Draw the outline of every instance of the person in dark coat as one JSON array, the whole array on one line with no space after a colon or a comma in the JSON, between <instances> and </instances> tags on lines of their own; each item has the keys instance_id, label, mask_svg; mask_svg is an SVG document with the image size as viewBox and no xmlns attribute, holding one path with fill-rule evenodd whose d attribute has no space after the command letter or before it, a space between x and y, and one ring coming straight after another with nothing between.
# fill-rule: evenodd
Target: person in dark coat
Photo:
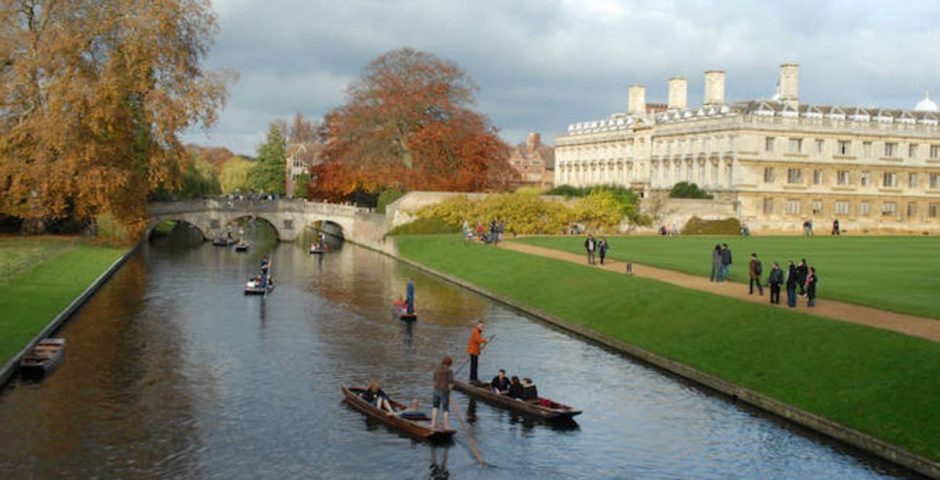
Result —
<instances>
[{"instance_id":1,"label":"person in dark coat","mask_svg":"<svg viewBox=\"0 0 940 480\"><path fill-rule=\"evenodd\" d=\"M585 248L587 252L588 262L591 265L595 264L595 252L597 248L597 243L592 234L589 234L586 239L584 243Z\"/></svg>"},{"instance_id":2,"label":"person in dark coat","mask_svg":"<svg viewBox=\"0 0 940 480\"><path fill-rule=\"evenodd\" d=\"M816 287L818 280L815 269L814 267L810 267L808 273L806 280L806 294L808 302L808 307L815 307Z\"/></svg>"},{"instance_id":3,"label":"person in dark coat","mask_svg":"<svg viewBox=\"0 0 940 480\"><path fill-rule=\"evenodd\" d=\"M787 306L791 308L796 307L796 292L798 280L798 275L797 268L794 266L792 261L788 261L788 272L786 282L787 297L788 301Z\"/></svg>"},{"instance_id":4,"label":"person in dark coat","mask_svg":"<svg viewBox=\"0 0 940 480\"><path fill-rule=\"evenodd\" d=\"M777 262L773 262L773 266L769 274L768 281L770 288L770 304L780 304L780 299L781 285L784 281L784 275L782 270Z\"/></svg>"},{"instance_id":5,"label":"person in dark coat","mask_svg":"<svg viewBox=\"0 0 940 480\"><path fill-rule=\"evenodd\" d=\"M522 385L522 400L535 400L539 398L536 386L530 378L524 378Z\"/></svg>"},{"instance_id":6,"label":"person in dark coat","mask_svg":"<svg viewBox=\"0 0 940 480\"><path fill-rule=\"evenodd\" d=\"M714 282L716 281L720 281L720 277L722 265L722 250L720 244L716 244L712 252L712 266L711 270L710 281Z\"/></svg>"},{"instance_id":7,"label":"person in dark coat","mask_svg":"<svg viewBox=\"0 0 940 480\"><path fill-rule=\"evenodd\" d=\"M600 260L600 264L603 266L606 255L608 248L608 243L605 237L602 237L600 241L598 242L597 246Z\"/></svg>"},{"instance_id":8,"label":"person in dark coat","mask_svg":"<svg viewBox=\"0 0 940 480\"><path fill-rule=\"evenodd\" d=\"M406 304L407 314L414 314L415 310L414 306L415 298L415 287L413 279L409 279L409 280L406 286Z\"/></svg>"},{"instance_id":9,"label":"person in dark coat","mask_svg":"<svg viewBox=\"0 0 940 480\"><path fill-rule=\"evenodd\" d=\"M830 233L834 236L838 236L841 234L840 225L838 219L834 219L832 227L832 233Z\"/></svg>"},{"instance_id":10,"label":"person in dark coat","mask_svg":"<svg viewBox=\"0 0 940 480\"><path fill-rule=\"evenodd\" d=\"M760 296L764 295L761 283L762 265L756 253L752 253L749 265L749 294L753 294L755 282L756 283Z\"/></svg>"},{"instance_id":11,"label":"person in dark coat","mask_svg":"<svg viewBox=\"0 0 940 480\"><path fill-rule=\"evenodd\" d=\"M799 295L804 297L805 293L805 286L806 280L808 273L808 266L805 258L800 260L800 262L796 268L797 272L797 285L799 289Z\"/></svg>"},{"instance_id":12,"label":"person in dark coat","mask_svg":"<svg viewBox=\"0 0 940 480\"><path fill-rule=\"evenodd\" d=\"M508 394L511 398L521 399L523 394L523 386L522 384L517 376L512 376L511 379Z\"/></svg>"},{"instance_id":13,"label":"person in dark coat","mask_svg":"<svg viewBox=\"0 0 940 480\"><path fill-rule=\"evenodd\" d=\"M505 369L500 369L497 375L493 377L491 383L491 387L494 393L507 394L509 390L510 386L510 379L506 375Z\"/></svg>"},{"instance_id":14,"label":"person in dark coat","mask_svg":"<svg viewBox=\"0 0 940 480\"><path fill-rule=\"evenodd\" d=\"M721 262L722 264L721 273L719 277L719 282L726 280L730 275L730 265L733 263L731 250L725 242L722 246L721 255L722 259Z\"/></svg>"}]
</instances>

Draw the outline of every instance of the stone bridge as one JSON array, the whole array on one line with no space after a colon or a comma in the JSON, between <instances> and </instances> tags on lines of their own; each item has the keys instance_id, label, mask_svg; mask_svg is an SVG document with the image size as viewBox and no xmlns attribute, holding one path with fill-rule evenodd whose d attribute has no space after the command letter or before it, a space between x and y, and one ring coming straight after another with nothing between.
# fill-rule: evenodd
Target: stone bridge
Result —
<instances>
[{"instance_id":1,"label":"stone bridge","mask_svg":"<svg viewBox=\"0 0 940 480\"><path fill-rule=\"evenodd\" d=\"M388 229L385 216L372 213L370 209L346 205L314 202L303 200L237 200L220 198L173 202L155 202L148 206L150 217L148 232L159 223L169 220L183 221L192 225L208 240L226 232L227 226L242 218L256 218L264 220L273 226L280 241L296 241L307 228L318 222L326 223L325 231L358 244L382 249L385 242L383 238Z\"/></svg>"}]
</instances>

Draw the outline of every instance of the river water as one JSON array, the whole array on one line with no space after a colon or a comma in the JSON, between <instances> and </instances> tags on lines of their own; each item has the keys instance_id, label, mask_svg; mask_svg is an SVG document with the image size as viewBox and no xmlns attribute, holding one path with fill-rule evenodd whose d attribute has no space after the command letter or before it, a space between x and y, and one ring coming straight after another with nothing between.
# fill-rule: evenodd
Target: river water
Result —
<instances>
[{"instance_id":1,"label":"river water","mask_svg":"<svg viewBox=\"0 0 940 480\"><path fill-rule=\"evenodd\" d=\"M786 479L915 478L910 475L541 323L371 251L348 245L322 256L310 255L299 245L258 242L249 254L170 238L152 242L137 252L60 333L69 342L64 362L44 383L11 383L0 396L0 478L361 478L542 479L567 478L612 479ZM461 430L453 445L433 448L397 434L341 403L341 384L363 384L375 376L393 397L430 407L432 369L444 354L453 354L460 363L472 323L485 318L488 334L497 336L481 357L481 376L488 378L500 367L535 380L542 394L584 409L575 426L560 427L518 419L507 412L454 393L454 399L486 464L479 467ZM256 271L261 251L270 250L277 289L267 298L242 296L243 281ZM420 318L413 326L389 317L390 300L402 293L409 276L415 279Z\"/></svg>"}]
</instances>

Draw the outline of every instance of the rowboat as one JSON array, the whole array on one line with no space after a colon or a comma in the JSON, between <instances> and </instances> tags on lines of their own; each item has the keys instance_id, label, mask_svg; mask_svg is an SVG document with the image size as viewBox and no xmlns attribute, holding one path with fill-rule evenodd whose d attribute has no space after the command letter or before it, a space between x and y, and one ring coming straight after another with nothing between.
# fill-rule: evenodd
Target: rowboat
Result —
<instances>
[{"instance_id":1,"label":"rowboat","mask_svg":"<svg viewBox=\"0 0 940 480\"><path fill-rule=\"evenodd\" d=\"M226 247L232 245L236 241L234 239L227 237L220 237L213 239L212 246L217 246Z\"/></svg>"},{"instance_id":2,"label":"rowboat","mask_svg":"<svg viewBox=\"0 0 940 480\"><path fill-rule=\"evenodd\" d=\"M381 410L369 402L364 400L359 396L367 389L358 387L348 387L344 385L341 389L345 400L349 405L370 417L414 437L432 442L445 442L451 440L456 430L451 429L433 429L430 424L430 420L425 414L414 418L405 418L398 414L394 414ZM389 400L392 407L396 412L402 412L406 410L406 406L393 400Z\"/></svg>"},{"instance_id":3,"label":"rowboat","mask_svg":"<svg viewBox=\"0 0 940 480\"><path fill-rule=\"evenodd\" d=\"M20 362L20 374L27 377L41 377L45 375L55 368L60 362L64 355L65 339L61 338L47 338L39 341L32 351L25 355Z\"/></svg>"},{"instance_id":4,"label":"rowboat","mask_svg":"<svg viewBox=\"0 0 940 480\"><path fill-rule=\"evenodd\" d=\"M250 242L244 241L239 241L235 246L235 251L240 252L247 252L250 246Z\"/></svg>"},{"instance_id":5,"label":"rowboat","mask_svg":"<svg viewBox=\"0 0 940 480\"><path fill-rule=\"evenodd\" d=\"M548 420L569 420L583 412L572 407L543 397L531 400L524 400L513 398L507 395L493 392L489 384L484 384L477 386L454 380L454 389L489 403L528 416Z\"/></svg>"},{"instance_id":6,"label":"rowboat","mask_svg":"<svg viewBox=\"0 0 940 480\"><path fill-rule=\"evenodd\" d=\"M274 279L269 279L267 284L266 289L261 287L260 282L253 279L246 282L244 290L244 295L264 295L265 293L269 293L273 291L275 286L273 280Z\"/></svg>"}]
</instances>

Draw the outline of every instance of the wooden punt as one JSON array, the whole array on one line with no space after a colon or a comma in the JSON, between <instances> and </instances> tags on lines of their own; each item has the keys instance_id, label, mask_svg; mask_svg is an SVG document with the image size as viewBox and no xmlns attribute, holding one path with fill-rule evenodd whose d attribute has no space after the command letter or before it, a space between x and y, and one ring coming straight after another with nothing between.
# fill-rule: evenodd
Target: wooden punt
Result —
<instances>
[{"instance_id":1,"label":"wooden punt","mask_svg":"<svg viewBox=\"0 0 940 480\"><path fill-rule=\"evenodd\" d=\"M214 246L226 247L231 245L236 242L234 239L225 237L221 237L213 239L212 244Z\"/></svg>"},{"instance_id":2,"label":"wooden punt","mask_svg":"<svg viewBox=\"0 0 940 480\"><path fill-rule=\"evenodd\" d=\"M417 317L416 313L404 313L400 314L399 319L403 321L416 321Z\"/></svg>"},{"instance_id":3,"label":"wooden punt","mask_svg":"<svg viewBox=\"0 0 940 480\"><path fill-rule=\"evenodd\" d=\"M426 416L415 419L408 419L379 409L359 396L366 389L358 387L348 387L344 385L340 388L345 400L349 405L370 417L414 437L432 442L445 442L451 440L455 433L454 429L442 430L431 429L430 419ZM406 411L406 406L392 400L390 403L395 411Z\"/></svg>"},{"instance_id":4,"label":"wooden punt","mask_svg":"<svg viewBox=\"0 0 940 480\"><path fill-rule=\"evenodd\" d=\"M250 246L250 243L245 241L239 241L235 246L235 251L240 252L247 252Z\"/></svg>"},{"instance_id":5,"label":"wooden punt","mask_svg":"<svg viewBox=\"0 0 940 480\"><path fill-rule=\"evenodd\" d=\"M20 362L20 374L27 377L40 377L44 376L53 370L60 362L64 355L65 339L61 338L47 338L39 341L32 351L25 355Z\"/></svg>"},{"instance_id":6,"label":"wooden punt","mask_svg":"<svg viewBox=\"0 0 940 480\"><path fill-rule=\"evenodd\" d=\"M322 254L324 253L324 249L318 247L313 245L310 246L309 253L312 254Z\"/></svg>"},{"instance_id":7,"label":"wooden punt","mask_svg":"<svg viewBox=\"0 0 940 480\"><path fill-rule=\"evenodd\" d=\"M259 286L255 286L253 281L250 281L245 284L244 293L246 295L264 295L265 293L269 293L273 291L275 287L273 281L269 281L267 286L267 290Z\"/></svg>"},{"instance_id":8,"label":"wooden punt","mask_svg":"<svg viewBox=\"0 0 940 480\"><path fill-rule=\"evenodd\" d=\"M459 381L454 381L454 389L494 405L503 407L509 410L531 417L548 420L569 420L583 412L572 407L543 397L533 400L525 401L513 398L503 394L494 393L488 383L477 386Z\"/></svg>"}]
</instances>

